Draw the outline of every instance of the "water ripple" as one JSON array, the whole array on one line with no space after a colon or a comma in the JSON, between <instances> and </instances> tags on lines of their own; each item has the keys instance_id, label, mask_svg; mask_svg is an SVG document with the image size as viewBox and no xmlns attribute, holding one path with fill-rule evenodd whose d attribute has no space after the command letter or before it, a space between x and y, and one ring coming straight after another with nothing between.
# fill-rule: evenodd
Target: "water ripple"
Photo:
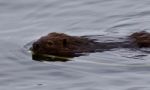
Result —
<instances>
[{"instance_id":1,"label":"water ripple","mask_svg":"<svg viewBox=\"0 0 150 90\"><path fill-rule=\"evenodd\" d=\"M149 77L150 63L149 59L150 57L148 49L135 50L123 49L117 49L109 51L98 53L91 53L87 56L83 56L71 59L71 61L67 62L41 62L32 60L31 54L28 50L32 44L32 40L33 41L48 33L53 32L62 32L67 34L80 36L83 35L100 35L105 37L94 37L100 40L101 42L106 40L105 36L111 36L111 39L121 36L122 37L128 36L131 33L143 30L150 31L149 20L150 8L149 6L150 2L147 0L41 0L32 0L28 1L18 0L0 0L0 20L0 51L0 68L0 90L8 90L12 89L19 90L60 90L110 90L114 89L117 90L148 90L150 81Z\"/></svg>"}]
</instances>

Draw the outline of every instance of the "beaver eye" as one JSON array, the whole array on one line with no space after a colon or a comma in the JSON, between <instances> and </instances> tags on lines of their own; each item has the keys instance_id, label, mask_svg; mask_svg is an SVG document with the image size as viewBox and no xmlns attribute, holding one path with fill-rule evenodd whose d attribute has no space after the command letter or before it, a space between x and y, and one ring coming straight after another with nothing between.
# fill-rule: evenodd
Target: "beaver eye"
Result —
<instances>
[{"instance_id":1,"label":"beaver eye","mask_svg":"<svg viewBox=\"0 0 150 90\"><path fill-rule=\"evenodd\" d=\"M53 42L49 40L47 43L48 46L52 46L53 44Z\"/></svg>"}]
</instances>

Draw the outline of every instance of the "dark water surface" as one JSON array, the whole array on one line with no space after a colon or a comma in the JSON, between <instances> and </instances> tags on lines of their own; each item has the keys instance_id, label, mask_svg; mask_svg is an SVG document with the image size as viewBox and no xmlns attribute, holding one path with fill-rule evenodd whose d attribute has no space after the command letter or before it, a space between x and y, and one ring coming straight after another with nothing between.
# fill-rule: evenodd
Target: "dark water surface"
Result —
<instances>
[{"instance_id":1,"label":"dark water surface","mask_svg":"<svg viewBox=\"0 0 150 90\"><path fill-rule=\"evenodd\" d=\"M120 37L124 37L134 32L145 30L150 32L150 0L0 0L0 90L150 90L150 57L149 53L134 50L124 49L118 49L111 51L107 51L99 53L92 53L87 56L83 56L75 58L68 62L41 62L32 60L31 53L27 50L25 46L32 41L37 39L42 36L50 32L61 32L66 33L72 35L99 35Z\"/></svg>"}]
</instances>

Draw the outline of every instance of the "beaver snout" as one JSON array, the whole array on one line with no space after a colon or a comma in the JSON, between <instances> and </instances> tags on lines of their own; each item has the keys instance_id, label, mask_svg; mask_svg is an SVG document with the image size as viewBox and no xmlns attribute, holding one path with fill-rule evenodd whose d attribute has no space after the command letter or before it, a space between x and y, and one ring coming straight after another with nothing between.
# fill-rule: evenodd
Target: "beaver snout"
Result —
<instances>
[{"instance_id":1,"label":"beaver snout","mask_svg":"<svg viewBox=\"0 0 150 90\"><path fill-rule=\"evenodd\" d=\"M36 42L34 42L31 49L34 51L36 51L40 48L40 44Z\"/></svg>"}]
</instances>

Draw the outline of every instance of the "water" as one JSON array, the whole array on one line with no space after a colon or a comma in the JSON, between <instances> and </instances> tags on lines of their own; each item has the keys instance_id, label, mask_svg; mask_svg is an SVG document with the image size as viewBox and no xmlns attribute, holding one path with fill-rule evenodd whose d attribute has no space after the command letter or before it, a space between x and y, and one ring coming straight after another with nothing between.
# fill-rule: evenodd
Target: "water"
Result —
<instances>
[{"instance_id":1,"label":"water","mask_svg":"<svg viewBox=\"0 0 150 90\"><path fill-rule=\"evenodd\" d=\"M0 0L0 66L0 90L11 90L9 89L18 90L150 90L149 82L150 84L150 56L148 53L126 49L118 49L111 51L107 51L99 53L92 53L87 56L83 56L75 58L68 62L41 62L32 60L31 53L29 53L25 47L27 44L50 32L61 32L66 33L70 35L75 35L79 36L84 35L99 35L120 37L124 37L134 32L145 30L150 32L150 19L150 1L146 0L27 0Z\"/></svg>"}]
</instances>

